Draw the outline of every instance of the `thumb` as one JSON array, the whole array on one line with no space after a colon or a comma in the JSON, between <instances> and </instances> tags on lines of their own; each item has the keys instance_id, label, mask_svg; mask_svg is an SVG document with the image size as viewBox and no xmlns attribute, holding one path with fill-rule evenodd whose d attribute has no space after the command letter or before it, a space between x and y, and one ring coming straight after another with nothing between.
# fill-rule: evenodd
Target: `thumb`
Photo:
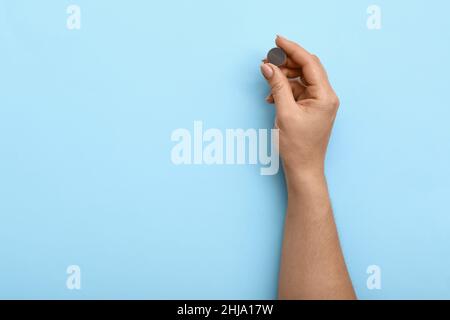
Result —
<instances>
[{"instance_id":1,"label":"thumb","mask_svg":"<svg viewBox=\"0 0 450 320\"><path fill-rule=\"evenodd\" d=\"M288 109L291 105L295 104L295 100L288 79L278 67L274 65L269 63L261 64L261 72L268 82L272 90L272 95L274 99L277 108L280 112L280 109Z\"/></svg>"}]
</instances>

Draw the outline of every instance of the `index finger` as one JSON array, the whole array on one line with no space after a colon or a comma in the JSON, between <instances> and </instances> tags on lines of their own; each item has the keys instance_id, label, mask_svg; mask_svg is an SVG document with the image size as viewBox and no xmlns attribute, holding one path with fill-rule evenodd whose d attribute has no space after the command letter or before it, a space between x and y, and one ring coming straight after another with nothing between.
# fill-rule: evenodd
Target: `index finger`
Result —
<instances>
[{"instance_id":1,"label":"index finger","mask_svg":"<svg viewBox=\"0 0 450 320\"><path fill-rule=\"evenodd\" d=\"M312 55L306 50L296 43L278 35L276 39L276 44L285 51L288 57L287 65L285 66L292 68L301 68L305 79L308 84L312 85L316 85L327 82L327 76L325 71L320 62Z\"/></svg>"}]
</instances>

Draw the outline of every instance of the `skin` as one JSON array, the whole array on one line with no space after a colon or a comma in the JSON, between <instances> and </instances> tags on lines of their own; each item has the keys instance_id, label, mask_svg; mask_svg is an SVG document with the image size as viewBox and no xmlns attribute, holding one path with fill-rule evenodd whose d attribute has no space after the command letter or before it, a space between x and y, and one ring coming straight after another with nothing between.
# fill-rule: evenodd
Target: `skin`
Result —
<instances>
[{"instance_id":1,"label":"skin","mask_svg":"<svg viewBox=\"0 0 450 320\"><path fill-rule=\"evenodd\" d=\"M271 87L271 94L265 99L270 103L274 103L276 108L275 127L279 129L279 148L285 174L288 193L288 203L286 217L279 280L279 299L357 299L349 276L340 245L329 196L324 170L324 163L328 144L333 125L339 105L339 100L330 83L326 72L319 59L297 44L278 35L275 44L284 50L288 57L287 62L280 69L264 60L260 70ZM300 76L303 83L292 79Z\"/></svg>"}]
</instances>

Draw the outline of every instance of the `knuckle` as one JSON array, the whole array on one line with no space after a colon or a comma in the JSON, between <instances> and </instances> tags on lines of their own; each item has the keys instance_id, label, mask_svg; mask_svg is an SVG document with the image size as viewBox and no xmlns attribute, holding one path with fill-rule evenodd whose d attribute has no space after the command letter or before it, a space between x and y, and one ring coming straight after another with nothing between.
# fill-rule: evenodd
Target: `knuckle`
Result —
<instances>
[{"instance_id":1,"label":"knuckle","mask_svg":"<svg viewBox=\"0 0 450 320\"><path fill-rule=\"evenodd\" d=\"M275 94L281 91L282 90L284 86L282 82L278 80L276 81L272 84L272 92Z\"/></svg>"},{"instance_id":2,"label":"knuckle","mask_svg":"<svg viewBox=\"0 0 450 320\"><path fill-rule=\"evenodd\" d=\"M313 60L320 63L320 59L317 55L313 54L311 55L313 59Z\"/></svg>"},{"instance_id":3,"label":"knuckle","mask_svg":"<svg viewBox=\"0 0 450 320\"><path fill-rule=\"evenodd\" d=\"M338 109L340 105L340 101L337 95L335 94L331 95L328 99L328 104L334 109Z\"/></svg>"}]
</instances>

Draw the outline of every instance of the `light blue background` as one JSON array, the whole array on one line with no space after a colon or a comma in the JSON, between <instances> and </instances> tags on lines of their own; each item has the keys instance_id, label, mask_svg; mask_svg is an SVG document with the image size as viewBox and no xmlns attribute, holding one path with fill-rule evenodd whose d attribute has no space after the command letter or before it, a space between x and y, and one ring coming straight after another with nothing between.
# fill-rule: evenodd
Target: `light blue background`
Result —
<instances>
[{"instance_id":1,"label":"light blue background","mask_svg":"<svg viewBox=\"0 0 450 320\"><path fill-rule=\"evenodd\" d=\"M259 166L174 166L170 159L172 130L183 127L192 130L193 120L202 120L206 128L271 128L274 110L263 101L268 89L259 72L259 64L278 32L299 42L322 59L342 103L328 153L327 172L335 214L348 266L359 298L450 298L450 127L449 79L450 69L450 3L446 1L332 1L207 1L62 1L0 0L0 298L196 298L275 299L286 193L282 175L266 177L259 175ZM372 32L366 28L367 7L374 3L382 8L382 30ZM81 31L71 31L66 28L66 7L73 3L81 6ZM82 289L71 291L66 288L66 268L74 263L82 269ZM366 268L374 263L382 268L382 290L368 291Z\"/></svg>"}]
</instances>

